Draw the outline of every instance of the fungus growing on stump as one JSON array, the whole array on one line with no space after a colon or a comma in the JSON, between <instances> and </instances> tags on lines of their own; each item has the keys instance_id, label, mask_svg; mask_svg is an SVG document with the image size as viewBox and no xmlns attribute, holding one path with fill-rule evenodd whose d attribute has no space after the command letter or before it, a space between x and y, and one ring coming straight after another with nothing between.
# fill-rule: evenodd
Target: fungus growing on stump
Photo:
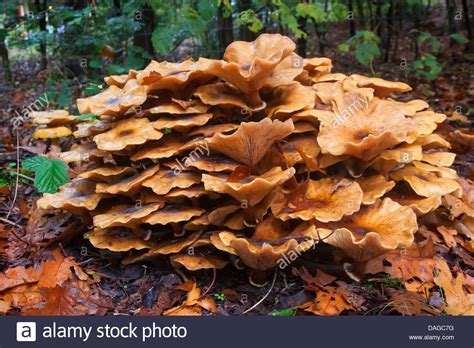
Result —
<instances>
[{"instance_id":1,"label":"fungus growing on stump","mask_svg":"<svg viewBox=\"0 0 474 348\"><path fill-rule=\"evenodd\" d=\"M69 163L81 162L81 172L56 194L47 194L37 202L44 210L61 209L81 215L88 229L85 236L95 248L110 250L123 256L123 263L141 262L161 258L188 270L233 267L236 257L251 270L252 282L260 285L265 282L265 273L306 252L318 243L328 243L350 259L362 261L390 250L410 246L418 229L418 219L443 205L454 206L464 202L458 214L465 214L466 225L472 214L455 171L449 167L454 159L449 142L434 132L446 116L431 111L423 100L403 102L392 99L411 88L404 83L362 76L331 73L331 59L318 57L303 59L295 53L295 45L289 38L276 34L263 34L253 42L234 42L227 48L222 61L203 58L175 63L153 61L143 70L104 78L109 87L97 95L77 100L80 113L91 113L100 118L92 122L72 118L66 113L36 113L34 117L43 128L36 137L47 138L72 131L78 142L59 156ZM472 134L461 130L456 135L464 145L472 144Z\"/></svg>"}]
</instances>

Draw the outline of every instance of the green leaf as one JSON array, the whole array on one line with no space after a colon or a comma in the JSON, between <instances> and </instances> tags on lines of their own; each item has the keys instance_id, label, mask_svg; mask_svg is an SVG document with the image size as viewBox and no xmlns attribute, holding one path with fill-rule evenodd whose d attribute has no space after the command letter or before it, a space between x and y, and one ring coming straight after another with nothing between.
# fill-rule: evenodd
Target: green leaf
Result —
<instances>
[{"instance_id":1,"label":"green leaf","mask_svg":"<svg viewBox=\"0 0 474 348\"><path fill-rule=\"evenodd\" d=\"M64 80L61 85L60 93L57 100L57 104L62 108L66 108L65 109L69 108L69 107L71 103L72 92L70 86L70 80Z\"/></svg>"},{"instance_id":2,"label":"green leaf","mask_svg":"<svg viewBox=\"0 0 474 348\"><path fill-rule=\"evenodd\" d=\"M272 316L294 316L296 313L298 309L296 308L288 308L290 309L278 310L272 310Z\"/></svg>"},{"instance_id":3,"label":"green leaf","mask_svg":"<svg viewBox=\"0 0 474 348\"><path fill-rule=\"evenodd\" d=\"M380 56L381 53L379 48L376 44L369 42L364 42L362 43L357 45L355 51L356 59L362 64L368 66L375 57Z\"/></svg>"},{"instance_id":4,"label":"green leaf","mask_svg":"<svg viewBox=\"0 0 474 348\"><path fill-rule=\"evenodd\" d=\"M63 161L54 159L54 160L44 157L40 157L38 156L21 161L24 169L35 172L35 176L34 185L37 190L42 193L54 193L58 191L58 189L68 181L67 166Z\"/></svg>"},{"instance_id":5,"label":"green leaf","mask_svg":"<svg viewBox=\"0 0 474 348\"><path fill-rule=\"evenodd\" d=\"M350 45L346 43L342 44L341 43L338 47L338 50L342 52L349 52L350 48Z\"/></svg>"},{"instance_id":6,"label":"green leaf","mask_svg":"<svg viewBox=\"0 0 474 348\"><path fill-rule=\"evenodd\" d=\"M450 38L457 42L461 44L465 44L469 43L469 41L465 36L461 34L455 33L450 35Z\"/></svg>"},{"instance_id":7,"label":"green leaf","mask_svg":"<svg viewBox=\"0 0 474 348\"><path fill-rule=\"evenodd\" d=\"M89 66L93 68L99 69L100 68L104 65L102 60L98 59L94 59L94 60L89 61Z\"/></svg>"},{"instance_id":8,"label":"green leaf","mask_svg":"<svg viewBox=\"0 0 474 348\"><path fill-rule=\"evenodd\" d=\"M165 54L169 52L173 46L173 38L175 34L175 30L174 26L167 27L165 26L159 26L153 31L152 38L152 43L155 50L162 54Z\"/></svg>"}]
</instances>

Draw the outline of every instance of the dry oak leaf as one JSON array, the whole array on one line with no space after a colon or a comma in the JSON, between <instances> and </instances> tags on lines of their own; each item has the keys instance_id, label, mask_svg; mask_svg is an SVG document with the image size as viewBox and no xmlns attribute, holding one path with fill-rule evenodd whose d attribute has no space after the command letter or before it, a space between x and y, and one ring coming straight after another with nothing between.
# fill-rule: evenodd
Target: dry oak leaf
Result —
<instances>
[{"instance_id":1,"label":"dry oak leaf","mask_svg":"<svg viewBox=\"0 0 474 348\"><path fill-rule=\"evenodd\" d=\"M325 286L324 289L318 290L316 292L316 297L313 302L307 302L299 307L303 309L307 312L310 312L316 315L323 316L333 316L340 315L343 311L348 310L354 310L353 306L349 302L347 297L351 294L346 290L339 287L329 286Z\"/></svg>"},{"instance_id":2,"label":"dry oak leaf","mask_svg":"<svg viewBox=\"0 0 474 348\"><path fill-rule=\"evenodd\" d=\"M189 285L193 285L191 289L188 293L186 299L182 305L166 310L163 314L167 316L202 316L202 310L204 309L212 313L216 313L217 311L215 304L212 298L206 297L202 299L201 290L194 281Z\"/></svg>"},{"instance_id":3,"label":"dry oak leaf","mask_svg":"<svg viewBox=\"0 0 474 348\"><path fill-rule=\"evenodd\" d=\"M27 268L22 266L18 266L13 268L9 268L4 272L0 274L0 292L19 285L30 283L35 283L38 281L41 274L41 269L35 269L31 267Z\"/></svg>"},{"instance_id":4,"label":"dry oak leaf","mask_svg":"<svg viewBox=\"0 0 474 348\"><path fill-rule=\"evenodd\" d=\"M94 141L97 145L97 149L108 151L117 151L125 149L128 145L140 145L150 140L158 140L163 137L163 133L156 130L148 119L144 118L131 118L120 121L115 124L114 128L104 133L94 136Z\"/></svg>"},{"instance_id":5,"label":"dry oak leaf","mask_svg":"<svg viewBox=\"0 0 474 348\"><path fill-rule=\"evenodd\" d=\"M258 122L254 122L242 123L236 131L230 135L216 134L207 141L208 145L211 150L219 152L235 160L240 163L252 168L262 159L272 145L277 141L291 134L294 129L293 123L291 119L284 122L277 120L272 121L268 117Z\"/></svg>"},{"instance_id":6,"label":"dry oak leaf","mask_svg":"<svg viewBox=\"0 0 474 348\"><path fill-rule=\"evenodd\" d=\"M388 198L382 200L378 200L375 204L363 207L353 215L345 217L341 221L325 224L317 223L317 231L319 235L325 242L341 249L348 255L354 259L360 261L364 261L381 254L385 251L411 245L414 240L414 234L418 227L416 214L408 207L404 207Z\"/></svg>"},{"instance_id":7,"label":"dry oak leaf","mask_svg":"<svg viewBox=\"0 0 474 348\"><path fill-rule=\"evenodd\" d=\"M101 315L105 314L106 309L111 308L111 301L102 295L98 289L92 289L87 281L75 280L77 281L68 281L62 286L57 285L56 287L40 289L40 292L44 299L42 306L32 306L32 308L28 308L23 311L23 315L44 316L63 316L86 315Z\"/></svg>"}]
</instances>

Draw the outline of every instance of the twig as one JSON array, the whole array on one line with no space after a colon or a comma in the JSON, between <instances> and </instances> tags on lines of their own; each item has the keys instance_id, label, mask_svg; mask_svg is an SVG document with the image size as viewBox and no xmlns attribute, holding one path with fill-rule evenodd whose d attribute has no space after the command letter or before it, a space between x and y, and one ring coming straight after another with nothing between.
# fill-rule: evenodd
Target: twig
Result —
<instances>
[{"instance_id":1,"label":"twig","mask_svg":"<svg viewBox=\"0 0 474 348\"><path fill-rule=\"evenodd\" d=\"M204 298L209 292L213 287L215 283L217 274L216 268L213 268L213 278L211 283L204 293L201 297L202 298Z\"/></svg>"},{"instance_id":2,"label":"twig","mask_svg":"<svg viewBox=\"0 0 474 348\"><path fill-rule=\"evenodd\" d=\"M16 177L15 192L12 204L5 218L6 219L8 219L15 205L18 193L19 179L20 156L19 151L19 140L18 131L17 129L16 136L16 151L17 149L16 158L17 163L16 166L16 172L17 170Z\"/></svg>"},{"instance_id":3,"label":"twig","mask_svg":"<svg viewBox=\"0 0 474 348\"><path fill-rule=\"evenodd\" d=\"M243 314L245 314L251 311L259 305L268 297L272 290L275 284L277 277L278 271L278 267L275 271L274 277L271 285L269 289L265 295L256 303L251 307L244 311Z\"/></svg>"},{"instance_id":4,"label":"twig","mask_svg":"<svg viewBox=\"0 0 474 348\"><path fill-rule=\"evenodd\" d=\"M17 174L18 176L31 181L34 181L34 178L32 178L26 175L19 173Z\"/></svg>"},{"instance_id":5,"label":"twig","mask_svg":"<svg viewBox=\"0 0 474 348\"><path fill-rule=\"evenodd\" d=\"M22 226L18 225L18 224L5 218L0 217L0 221L1 221L14 226L20 228L22 228Z\"/></svg>"}]
</instances>

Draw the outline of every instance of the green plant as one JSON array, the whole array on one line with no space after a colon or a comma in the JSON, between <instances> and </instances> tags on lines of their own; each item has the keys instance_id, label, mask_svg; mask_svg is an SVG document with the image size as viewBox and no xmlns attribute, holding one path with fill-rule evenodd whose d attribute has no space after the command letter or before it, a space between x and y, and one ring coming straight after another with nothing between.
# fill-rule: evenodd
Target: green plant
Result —
<instances>
[{"instance_id":1,"label":"green plant","mask_svg":"<svg viewBox=\"0 0 474 348\"><path fill-rule=\"evenodd\" d=\"M59 187L65 184L68 180L67 166L62 160L52 160L46 157L37 156L22 161L22 167L27 170L35 173L34 186L40 193L54 193L58 191Z\"/></svg>"},{"instance_id":2,"label":"green plant","mask_svg":"<svg viewBox=\"0 0 474 348\"><path fill-rule=\"evenodd\" d=\"M295 307L293 308L292 308L280 310L273 309L271 313L272 316L295 316L299 308Z\"/></svg>"},{"instance_id":3,"label":"green plant","mask_svg":"<svg viewBox=\"0 0 474 348\"><path fill-rule=\"evenodd\" d=\"M358 31L355 35L350 38L344 43L338 46L339 51L344 52L348 52L354 50L357 61L363 65L370 67L371 71L375 75L372 65L374 59L381 55L379 45L381 41L380 37L371 31Z\"/></svg>"}]
</instances>

